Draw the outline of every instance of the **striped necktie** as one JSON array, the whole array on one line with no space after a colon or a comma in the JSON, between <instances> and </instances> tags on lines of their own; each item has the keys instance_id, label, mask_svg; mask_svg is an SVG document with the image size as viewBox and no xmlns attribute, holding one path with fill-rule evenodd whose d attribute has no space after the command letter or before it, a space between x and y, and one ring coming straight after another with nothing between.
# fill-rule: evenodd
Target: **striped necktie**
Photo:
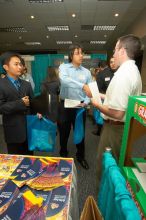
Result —
<instances>
[{"instance_id":1,"label":"striped necktie","mask_svg":"<svg viewBox=\"0 0 146 220\"><path fill-rule=\"evenodd\" d=\"M15 80L14 83L17 90L19 91L20 87L20 84L18 80Z\"/></svg>"}]
</instances>

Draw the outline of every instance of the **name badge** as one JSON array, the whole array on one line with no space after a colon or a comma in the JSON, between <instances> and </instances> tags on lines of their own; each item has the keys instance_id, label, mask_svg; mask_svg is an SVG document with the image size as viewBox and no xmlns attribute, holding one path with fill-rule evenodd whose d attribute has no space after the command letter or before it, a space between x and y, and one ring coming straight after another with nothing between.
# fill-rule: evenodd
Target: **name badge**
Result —
<instances>
[{"instance_id":1,"label":"name badge","mask_svg":"<svg viewBox=\"0 0 146 220\"><path fill-rule=\"evenodd\" d=\"M109 81L110 79L110 77L106 77L105 80L105 81Z\"/></svg>"}]
</instances>

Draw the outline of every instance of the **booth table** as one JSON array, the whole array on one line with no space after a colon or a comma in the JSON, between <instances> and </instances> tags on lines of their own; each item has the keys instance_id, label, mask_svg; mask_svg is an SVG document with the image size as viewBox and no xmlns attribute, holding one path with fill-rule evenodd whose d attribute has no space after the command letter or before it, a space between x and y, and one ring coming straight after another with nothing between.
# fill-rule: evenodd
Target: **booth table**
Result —
<instances>
[{"instance_id":1,"label":"booth table","mask_svg":"<svg viewBox=\"0 0 146 220\"><path fill-rule=\"evenodd\" d=\"M35 219L54 220L78 220L79 218L78 203L77 198L76 171L73 159L71 158L40 157L30 156L14 155L0 154L0 200L2 201L4 193L7 193L4 187L10 184L14 184L18 188L19 192L18 196L15 195L11 203L7 202L8 206L3 212L2 207L3 202L0 202L0 219L7 219L16 220L16 214L13 218L10 211L16 204L18 200L26 189L31 191L37 198L39 197L43 198L41 206L45 216L45 218L37 218ZM42 185L38 185L42 180L44 177L44 181ZM35 181L40 179L40 182Z\"/></svg>"}]
</instances>

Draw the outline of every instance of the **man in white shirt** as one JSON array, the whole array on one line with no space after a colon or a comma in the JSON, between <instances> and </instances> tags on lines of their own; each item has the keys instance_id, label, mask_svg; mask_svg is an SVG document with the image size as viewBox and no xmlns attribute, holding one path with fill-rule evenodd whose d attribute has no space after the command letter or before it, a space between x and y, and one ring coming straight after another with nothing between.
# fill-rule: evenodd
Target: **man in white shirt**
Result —
<instances>
[{"instance_id":1,"label":"man in white shirt","mask_svg":"<svg viewBox=\"0 0 146 220\"><path fill-rule=\"evenodd\" d=\"M142 84L140 74L134 60L140 53L141 49L141 44L139 38L133 35L128 35L119 38L116 44L114 52L114 58L116 66L119 66L118 70L115 73L112 79L106 92L105 99L103 105L100 104L96 101L92 101L92 104L102 112L104 117L105 121L99 143L97 155L98 159L98 180L100 180L101 173L101 169L102 155L106 147L110 147L112 149L112 153L117 161L118 161L120 153L120 149L122 140L123 131L125 119L125 114L127 109L128 101L129 96L140 95L142 90Z\"/></svg>"}]
</instances>

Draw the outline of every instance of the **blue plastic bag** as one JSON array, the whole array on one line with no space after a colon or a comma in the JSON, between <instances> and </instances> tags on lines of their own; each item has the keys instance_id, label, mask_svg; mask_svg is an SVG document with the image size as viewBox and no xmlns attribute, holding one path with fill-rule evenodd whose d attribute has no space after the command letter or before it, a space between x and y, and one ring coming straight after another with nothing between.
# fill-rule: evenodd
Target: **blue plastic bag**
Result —
<instances>
[{"instance_id":1,"label":"blue plastic bag","mask_svg":"<svg viewBox=\"0 0 146 220\"><path fill-rule=\"evenodd\" d=\"M43 117L44 118L40 119L35 115L28 115L27 118L27 133L28 143L28 147L30 151L38 151L53 152L55 147L56 141L56 134L57 128L56 124L49 120Z\"/></svg>"},{"instance_id":2,"label":"blue plastic bag","mask_svg":"<svg viewBox=\"0 0 146 220\"><path fill-rule=\"evenodd\" d=\"M82 108L78 110L75 121L75 125L73 135L73 140L74 144L78 144L83 140L84 136L84 130L83 117L83 113L85 110L86 109Z\"/></svg>"},{"instance_id":3,"label":"blue plastic bag","mask_svg":"<svg viewBox=\"0 0 146 220\"><path fill-rule=\"evenodd\" d=\"M104 121L101 115L101 113L98 109L94 108L93 113L96 124L103 125Z\"/></svg>"}]
</instances>

